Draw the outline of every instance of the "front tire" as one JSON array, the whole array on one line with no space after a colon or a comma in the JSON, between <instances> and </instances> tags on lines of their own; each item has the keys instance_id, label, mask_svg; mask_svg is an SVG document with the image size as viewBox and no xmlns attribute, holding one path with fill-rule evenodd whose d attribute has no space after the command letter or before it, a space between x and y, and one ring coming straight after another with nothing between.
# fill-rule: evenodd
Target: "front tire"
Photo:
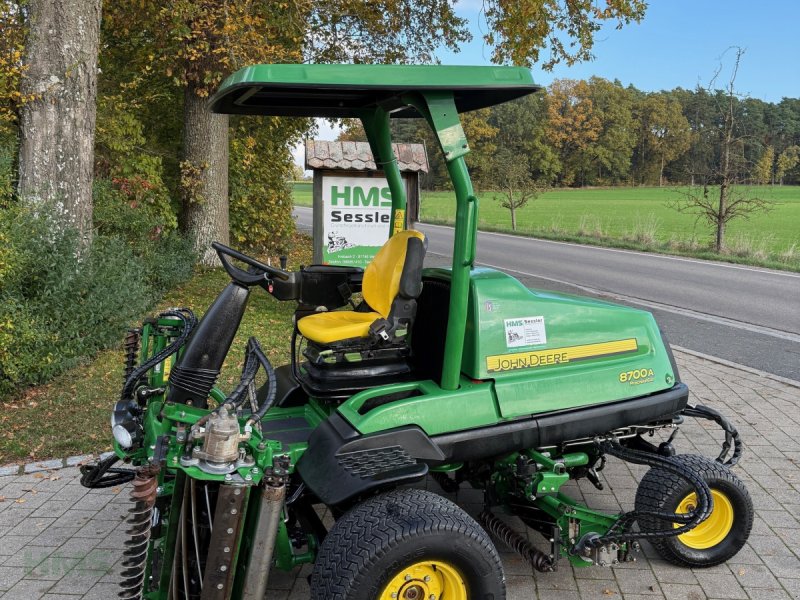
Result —
<instances>
[{"instance_id":1,"label":"front tire","mask_svg":"<svg viewBox=\"0 0 800 600\"><path fill-rule=\"evenodd\" d=\"M668 561L679 566L698 567L710 567L726 561L738 553L748 539L753 524L754 512L751 499L743 483L728 468L717 462L702 456L682 455L677 457L687 469L701 475L711 490L714 506L709 517L692 530L680 536L652 539L652 543L658 554ZM637 511L651 511L673 513L686 513L693 509L695 500L694 489L687 481L656 467L651 469L642 479L637 491L635 505ZM642 517L639 522L642 532L669 529L673 524L659 519Z\"/></svg>"},{"instance_id":2,"label":"front tire","mask_svg":"<svg viewBox=\"0 0 800 600\"><path fill-rule=\"evenodd\" d=\"M500 558L488 535L466 512L445 498L424 490L402 489L380 495L356 506L339 519L326 537L317 556L311 580L311 600L428 600L433 597L457 600L503 600L505 596L505 581Z\"/></svg>"}]
</instances>

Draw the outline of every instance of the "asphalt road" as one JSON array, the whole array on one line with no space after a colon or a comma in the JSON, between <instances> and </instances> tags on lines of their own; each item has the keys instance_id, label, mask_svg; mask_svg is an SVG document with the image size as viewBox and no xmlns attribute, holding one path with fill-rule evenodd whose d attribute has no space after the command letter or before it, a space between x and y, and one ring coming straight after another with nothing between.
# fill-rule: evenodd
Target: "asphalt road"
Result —
<instances>
[{"instance_id":1,"label":"asphalt road","mask_svg":"<svg viewBox=\"0 0 800 600\"><path fill-rule=\"evenodd\" d=\"M800 274L685 258L556 242L480 231L478 240L477 263L509 272L528 286L594 296L651 310L673 344L800 381ZM428 264L445 265L452 253L453 228L420 223L418 227L429 237ZM312 209L297 207L298 225L310 230Z\"/></svg>"}]
</instances>

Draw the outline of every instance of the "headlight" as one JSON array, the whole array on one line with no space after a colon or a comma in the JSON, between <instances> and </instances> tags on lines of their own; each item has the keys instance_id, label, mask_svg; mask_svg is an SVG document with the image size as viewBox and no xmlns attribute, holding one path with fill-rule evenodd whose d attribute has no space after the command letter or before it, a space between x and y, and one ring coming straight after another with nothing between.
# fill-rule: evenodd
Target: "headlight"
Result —
<instances>
[{"instance_id":1,"label":"headlight","mask_svg":"<svg viewBox=\"0 0 800 600\"><path fill-rule=\"evenodd\" d=\"M141 440L141 429L138 422L131 409L136 404L126 401L118 401L115 405L111 417L111 425L113 437L123 449L129 449Z\"/></svg>"}]
</instances>

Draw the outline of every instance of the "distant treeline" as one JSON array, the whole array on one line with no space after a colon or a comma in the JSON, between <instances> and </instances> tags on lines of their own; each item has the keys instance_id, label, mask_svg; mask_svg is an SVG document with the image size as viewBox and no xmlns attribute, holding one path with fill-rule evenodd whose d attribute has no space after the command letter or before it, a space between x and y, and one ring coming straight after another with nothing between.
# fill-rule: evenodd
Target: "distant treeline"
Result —
<instances>
[{"instance_id":1,"label":"distant treeline","mask_svg":"<svg viewBox=\"0 0 800 600\"><path fill-rule=\"evenodd\" d=\"M597 77L586 80L557 80L540 94L466 115L465 126L472 150L467 160L477 180L491 180L487 171L498 152L527 162L533 179L544 184L569 187L620 185L713 184L720 162L720 143L728 101L725 90L678 89L650 93ZM786 97L777 104L751 98L739 98L734 103L735 143L731 158L738 181L744 183L800 184L800 99ZM402 119L395 122L396 139L407 141L424 141L430 149L435 141L420 119ZM444 165L437 153L428 150L432 170L422 184L433 190L447 185ZM362 139L361 127L350 123L342 139Z\"/></svg>"}]
</instances>

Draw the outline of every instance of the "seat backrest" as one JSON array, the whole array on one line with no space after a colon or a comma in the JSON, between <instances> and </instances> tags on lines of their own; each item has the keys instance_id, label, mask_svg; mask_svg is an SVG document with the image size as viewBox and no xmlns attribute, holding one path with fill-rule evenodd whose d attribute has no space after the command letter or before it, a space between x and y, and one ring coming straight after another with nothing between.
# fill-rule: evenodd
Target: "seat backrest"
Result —
<instances>
[{"instance_id":1,"label":"seat backrest","mask_svg":"<svg viewBox=\"0 0 800 600\"><path fill-rule=\"evenodd\" d=\"M402 291L406 296L416 298L421 291L421 272L425 237L420 231L404 230L393 235L381 248L365 269L362 284L363 297L369 306L385 318L389 316L395 297ZM405 269L408 281L402 281L407 258L415 263L412 269ZM404 289L400 290L402 282ZM410 253L409 246L413 246ZM419 240L416 244L413 240Z\"/></svg>"}]
</instances>

